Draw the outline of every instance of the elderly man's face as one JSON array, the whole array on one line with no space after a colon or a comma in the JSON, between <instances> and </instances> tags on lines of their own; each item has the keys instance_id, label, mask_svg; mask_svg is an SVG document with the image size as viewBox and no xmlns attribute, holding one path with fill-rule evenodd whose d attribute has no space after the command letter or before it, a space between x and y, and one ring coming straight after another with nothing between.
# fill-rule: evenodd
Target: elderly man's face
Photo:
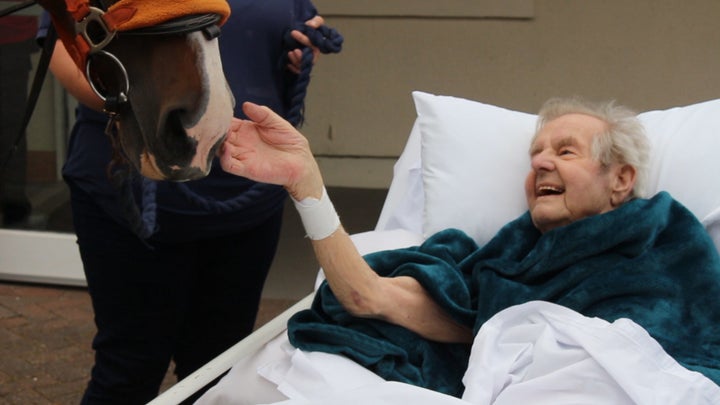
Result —
<instances>
[{"instance_id":1,"label":"elderly man's face","mask_svg":"<svg viewBox=\"0 0 720 405\"><path fill-rule=\"evenodd\" d=\"M566 114L546 123L537 135L531 147L531 170L527 177L525 184L526 196L533 222L542 233L557 227L565 225L582 218L606 212L614 208L612 198L618 167L603 168L601 164L592 157L591 148L593 137L606 129L606 124L601 120L591 116L582 114Z\"/></svg>"}]
</instances>

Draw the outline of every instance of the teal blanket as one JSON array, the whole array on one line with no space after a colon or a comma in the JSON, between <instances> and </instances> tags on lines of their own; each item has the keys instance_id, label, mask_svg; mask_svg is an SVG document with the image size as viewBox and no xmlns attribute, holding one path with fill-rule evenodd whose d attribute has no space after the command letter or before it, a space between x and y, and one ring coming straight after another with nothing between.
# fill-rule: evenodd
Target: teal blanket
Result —
<instances>
[{"instance_id":1,"label":"teal blanket","mask_svg":"<svg viewBox=\"0 0 720 405\"><path fill-rule=\"evenodd\" d=\"M619 318L629 318L644 327L666 351L685 367L702 373L718 384L720 380L720 260L712 241L694 216L665 192L650 199L634 200L608 213L584 219L543 234L535 230L528 213L505 226L487 245L480 247L461 231L450 229L435 234L420 246L366 255L366 260L377 273L391 277L403 275L415 277L453 318L477 331L491 316L508 307L533 300L554 302L591 317L599 317L611 322ZM320 289L311 308L296 314L289 322L288 332L291 343L300 349L341 354L351 358L386 379L413 384L456 396L464 392L461 380L467 366L470 345L432 343L402 328L381 321L355 318L345 311L325 283Z\"/></svg>"}]
</instances>

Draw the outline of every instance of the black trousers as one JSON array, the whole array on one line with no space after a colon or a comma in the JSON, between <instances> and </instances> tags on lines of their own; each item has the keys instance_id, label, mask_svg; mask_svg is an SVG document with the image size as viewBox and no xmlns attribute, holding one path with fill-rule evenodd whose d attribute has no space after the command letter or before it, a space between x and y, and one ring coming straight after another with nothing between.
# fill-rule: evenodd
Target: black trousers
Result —
<instances>
[{"instance_id":1,"label":"black trousers","mask_svg":"<svg viewBox=\"0 0 720 405\"><path fill-rule=\"evenodd\" d=\"M94 310L97 333L93 341L95 362L82 404L143 404L156 396L171 360L176 363L175 372L180 380L250 333L255 321L264 282L277 247L282 216L282 210L257 228L227 236L169 244L151 242L149 247L126 229L107 217L88 195L75 187L71 187L73 217L82 259Z\"/></svg>"}]
</instances>

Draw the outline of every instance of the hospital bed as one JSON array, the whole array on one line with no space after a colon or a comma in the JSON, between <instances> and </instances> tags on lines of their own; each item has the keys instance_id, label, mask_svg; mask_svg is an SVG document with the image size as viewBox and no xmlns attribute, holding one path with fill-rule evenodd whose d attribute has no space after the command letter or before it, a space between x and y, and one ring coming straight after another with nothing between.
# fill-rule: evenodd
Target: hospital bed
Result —
<instances>
[{"instance_id":1,"label":"hospital bed","mask_svg":"<svg viewBox=\"0 0 720 405\"><path fill-rule=\"evenodd\" d=\"M523 183L529 167L527 150L535 127L535 115L461 98L414 92L413 97L418 115L402 154L395 165L392 183L375 230L351 236L361 253L416 245L434 232L450 227L462 229L481 244L486 242L506 223L526 210ZM311 294L193 374L179 382L154 400L151 404L176 404L229 369L228 374L199 400L200 404L284 403L384 403L405 402L443 404L474 403L398 383L389 383L343 357L321 353L304 353L290 346L286 334L286 323L292 314L311 305ZM664 189L691 210L703 224L720 251L720 105L720 99L691 105L639 114L651 140L652 150L649 174L649 196ZM687 399L693 394L720 401L720 389L701 375L687 371L663 356L654 359L671 365L669 375L659 376L648 370L631 369L636 374L669 379L667 383L677 398ZM612 360L620 368L634 367L645 362L622 354ZM642 352L656 343L651 340L626 343L628 348L639 345L633 353ZM580 316L551 308L560 311L559 316ZM323 279L320 270L317 283Z\"/></svg>"}]
</instances>

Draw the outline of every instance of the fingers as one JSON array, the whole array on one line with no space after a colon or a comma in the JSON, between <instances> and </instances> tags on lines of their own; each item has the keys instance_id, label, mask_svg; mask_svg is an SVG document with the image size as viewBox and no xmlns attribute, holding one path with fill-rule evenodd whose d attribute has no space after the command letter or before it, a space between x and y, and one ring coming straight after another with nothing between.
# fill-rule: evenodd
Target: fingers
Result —
<instances>
[{"instance_id":1,"label":"fingers","mask_svg":"<svg viewBox=\"0 0 720 405\"><path fill-rule=\"evenodd\" d=\"M248 118L262 127L268 129L282 129L294 131L294 127L290 123L266 106L261 106L251 102L245 101L242 106L243 111Z\"/></svg>"},{"instance_id":2,"label":"fingers","mask_svg":"<svg viewBox=\"0 0 720 405\"><path fill-rule=\"evenodd\" d=\"M316 62L320 54L320 50L312 44L308 37L299 30L293 30L290 34L296 41L304 46L311 48L313 53L313 64ZM290 62L287 66L288 70L296 74L300 74L302 56L302 52L300 49L296 49L288 52L288 57ZM313 29L317 29L325 24L324 18L317 14L316 16L306 21L305 24Z\"/></svg>"},{"instance_id":3,"label":"fingers","mask_svg":"<svg viewBox=\"0 0 720 405\"><path fill-rule=\"evenodd\" d=\"M291 34L292 38L296 40L299 43L305 46L312 46L312 44L308 37L300 31L298 30L292 30L290 34Z\"/></svg>"},{"instance_id":4,"label":"fingers","mask_svg":"<svg viewBox=\"0 0 720 405\"><path fill-rule=\"evenodd\" d=\"M313 46L311 42L308 37L298 30L291 31L291 35L295 40L304 45L309 47ZM321 16L318 15L307 21L306 20L305 25L311 28L316 29L320 28L321 26L325 25L325 19Z\"/></svg>"},{"instance_id":5,"label":"fingers","mask_svg":"<svg viewBox=\"0 0 720 405\"><path fill-rule=\"evenodd\" d=\"M319 58L320 52L319 48L315 47L312 47L313 55L313 64L315 64L316 63L318 58Z\"/></svg>"},{"instance_id":6,"label":"fingers","mask_svg":"<svg viewBox=\"0 0 720 405\"><path fill-rule=\"evenodd\" d=\"M250 120L259 124L262 126L272 126L274 113L267 107L263 106L247 101L242 104L242 109L244 113Z\"/></svg>"},{"instance_id":7,"label":"fingers","mask_svg":"<svg viewBox=\"0 0 720 405\"><path fill-rule=\"evenodd\" d=\"M231 120L231 121L228 132L230 132L229 133L237 130L242 124L243 120L233 117Z\"/></svg>"},{"instance_id":8,"label":"fingers","mask_svg":"<svg viewBox=\"0 0 720 405\"><path fill-rule=\"evenodd\" d=\"M250 121L238 120L233 123L226 139L219 151L219 156L220 166L227 172L236 175L249 178L252 174L247 170L251 170L246 161L256 151L257 145L257 133L254 129L257 124Z\"/></svg>"},{"instance_id":9,"label":"fingers","mask_svg":"<svg viewBox=\"0 0 720 405\"><path fill-rule=\"evenodd\" d=\"M302 56L302 51L299 49L295 49L288 52L288 58L290 62L287 64L287 68L292 72L299 75L301 66Z\"/></svg>"},{"instance_id":10,"label":"fingers","mask_svg":"<svg viewBox=\"0 0 720 405\"><path fill-rule=\"evenodd\" d=\"M291 31L291 36L297 41L302 44L306 46L313 46L308 38L308 37L298 30ZM307 21L304 24L311 28L316 29L320 27L325 24L324 18L318 15Z\"/></svg>"},{"instance_id":11,"label":"fingers","mask_svg":"<svg viewBox=\"0 0 720 405\"><path fill-rule=\"evenodd\" d=\"M237 175L242 176L244 175L243 167L242 162L234 158L235 150L236 149L231 142L226 141L223 145L219 152L219 159L220 165L226 172Z\"/></svg>"},{"instance_id":12,"label":"fingers","mask_svg":"<svg viewBox=\"0 0 720 405\"><path fill-rule=\"evenodd\" d=\"M321 53L318 47L312 44L307 36L296 30L292 30L291 34L299 43L312 49L313 55L313 64L315 64ZM288 52L288 57L291 63L286 67L295 73L299 73L302 57L302 51L298 48Z\"/></svg>"},{"instance_id":13,"label":"fingers","mask_svg":"<svg viewBox=\"0 0 720 405\"><path fill-rule=\"evenodd\" d=\"M319 182L322 186L322 178L314 173L319 171L306 138L287 121L267 107L244 101L242 108L248 120L232 120L227 138L220 153L220 164L226 172L261 182L287 186L292 184L292 189L301 192Z\"/></svg>"},{"instance_id":14,"label":"fingers","mask_svg":"<svg viewBox=\"0 0 720 405\"><path fill-rule=\"evenodd\" d=\"M304 23L312 28L316 29L323 25L325 25L325 21L323 17L319 15L317 15Z\"/></svg>"}]
</instances>

